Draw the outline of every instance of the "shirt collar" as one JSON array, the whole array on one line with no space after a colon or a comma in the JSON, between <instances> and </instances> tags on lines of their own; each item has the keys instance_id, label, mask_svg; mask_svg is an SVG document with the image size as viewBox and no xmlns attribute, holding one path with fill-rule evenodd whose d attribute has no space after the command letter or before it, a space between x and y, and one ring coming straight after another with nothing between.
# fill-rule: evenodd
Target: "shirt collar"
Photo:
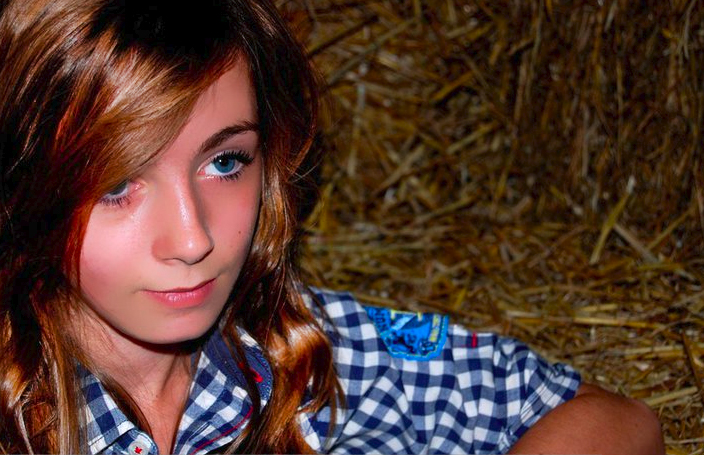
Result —
<instances>
[{"instance_id":1,"label":"shirt collar","mask_svg":"<svg viewBox=\"0 0 704 455\"><path fill-rule=\"evenodd\" d=\"M247 386L242 367L232 357L228 348L219 331L214 331L207 341L199 358L185 409L178 428L174 453L200 453L221 447L235 439L246 425L252 413L252 402L247 393ZM109 448L113 449L126 448L136 435L145 436L122 412L97 377L82 367L78 367L86 403L86 432L90 453L95 455ZM243 330L238 329L248 363L253 372L263 408L270 398L273 379L270 367L256 341Z\"/></svg>"}]
</instances>

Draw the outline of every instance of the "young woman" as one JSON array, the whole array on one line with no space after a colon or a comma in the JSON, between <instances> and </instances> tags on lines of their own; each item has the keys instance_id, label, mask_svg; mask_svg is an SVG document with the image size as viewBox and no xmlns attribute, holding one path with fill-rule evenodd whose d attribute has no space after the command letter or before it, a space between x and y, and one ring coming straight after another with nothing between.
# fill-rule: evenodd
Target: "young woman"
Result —
<instances>
[{"instance_id":1,"label":"young woman","mask_svg":"<svg viewBox=\"0 0 704 455\"><path fill-rule=\"evenodd\" d=\"M473 334L437 315L412 315L359 306L350 295L307 289L298 278L295 265L296 235L302 201L311 194L306 179L316 118L316 85L305 57L269 1L223 0L188 5L164 1L84 0L6 0L0 3L0 340L0 452L65 453L350 452L354 453L554 451L558 452L663 453L657 421L643 405L583 384L569 366L548 364L520 343L488 334Z\"/></svg>"}]
</instances>

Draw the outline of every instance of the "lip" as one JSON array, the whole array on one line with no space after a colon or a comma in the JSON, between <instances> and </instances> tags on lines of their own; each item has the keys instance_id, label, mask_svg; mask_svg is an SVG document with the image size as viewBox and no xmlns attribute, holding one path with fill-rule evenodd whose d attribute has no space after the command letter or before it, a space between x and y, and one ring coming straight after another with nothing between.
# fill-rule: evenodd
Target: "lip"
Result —
<instances>
[{"instance_id":1,"label":"lip","mask_svg":"<svg viewBox=\"0 0 704 455\"><path fill-rule=\"evenodd\" d=\"M174 308L186 308L195 307L201 305L207 298L211 294L215 284L215 278L203 282L191 288L177 288L163 291L145 290L144 292L152 298L165 305Z\"/></svg>"}]
</instances>

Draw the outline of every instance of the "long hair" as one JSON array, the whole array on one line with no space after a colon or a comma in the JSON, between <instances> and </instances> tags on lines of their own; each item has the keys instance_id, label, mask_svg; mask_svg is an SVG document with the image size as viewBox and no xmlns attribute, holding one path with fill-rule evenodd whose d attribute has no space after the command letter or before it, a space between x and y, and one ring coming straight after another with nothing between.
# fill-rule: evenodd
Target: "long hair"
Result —
<instances>
[{"instance_id":1,"label":"long hair","mask_svg":"<svg viewBox=\"0 0 704 455\"><path fill-rule=\"evenodd\" d=\"M309 452L296 419L307 386L315 397L306 410L315 411L329 404L333 412L342 395L334 371L330 342L303 301L295 261L300 199L310 195L308 176L317 112L316 80L302 49L293 39L270 0L216 0L189 7L166 1L132 2L125 0L0 0L0 353L0 452L78 453L87 449L80 433L83 405L75 362L91 364L65 330L80 300L75 287L82 241L91 207L117 184L140 173L180 131L200 94L240 58L248 64L256 94L264 171L262 202L251 250L220 322L222 333L238 360L246 362L236 327L242 327L256 338L270 361L275 382L269 404L262 409L253 377L247 377L255 413L242 435L228 450L255 452ZM128 394L102 376L125 412L138 420L143 419Z\"/></svg>"}]
</instances>

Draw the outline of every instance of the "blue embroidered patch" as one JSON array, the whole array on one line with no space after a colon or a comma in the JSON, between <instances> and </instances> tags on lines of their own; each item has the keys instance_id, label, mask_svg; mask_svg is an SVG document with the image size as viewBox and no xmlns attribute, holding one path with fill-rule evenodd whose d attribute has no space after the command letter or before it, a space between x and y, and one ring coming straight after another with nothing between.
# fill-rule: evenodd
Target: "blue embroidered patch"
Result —
<instances>
[{"instance_id":1,"label":"blue embroidered patch","mask_svg":"<svg viewBox=\"0 0 704 455\"><path fill-rule=\"evenodd\" d=\"M448 317L430 313L415 313L370 306L364 306L365 310L377 329L390 354L394 357L416 360L429 360L439 355L446 341L448 324Z\"/></svg>"}]
</instances>

